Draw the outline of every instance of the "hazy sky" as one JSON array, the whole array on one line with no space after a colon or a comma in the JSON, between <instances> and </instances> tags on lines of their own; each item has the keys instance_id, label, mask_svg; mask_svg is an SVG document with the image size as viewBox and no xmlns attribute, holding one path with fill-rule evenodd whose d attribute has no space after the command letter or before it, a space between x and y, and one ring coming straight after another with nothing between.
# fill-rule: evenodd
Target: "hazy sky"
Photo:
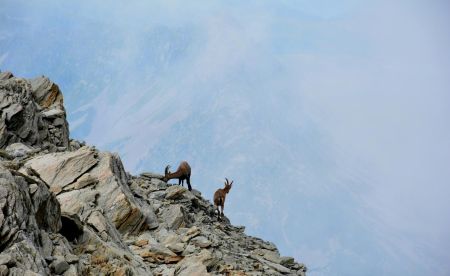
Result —
<instances>
[{"instance_id":1,"label":"hazy sky","mask_svg":"<svg viewBox=\"0 0 450 276\"><path fill-rule=\"evenodd\" d=\"M450 169L450 61L449 4L445 1L277 1L196 1L188 5L183 1L17 1L0 0L0 70L11 70L16 76L31 77L46 75L59 84L64 93L72 136L104 149L120 152L127 169L134 173L161 170L168 162L175 166L181 159L188 159L194 167L193 183L206 197L219 187L224 176L235 179L236 184L227 201L226 213L234 223L247 225L247 232L276 242L281 252L307 264L312 275L450 275L450 219Z\"/></svg>"}]
</instances>

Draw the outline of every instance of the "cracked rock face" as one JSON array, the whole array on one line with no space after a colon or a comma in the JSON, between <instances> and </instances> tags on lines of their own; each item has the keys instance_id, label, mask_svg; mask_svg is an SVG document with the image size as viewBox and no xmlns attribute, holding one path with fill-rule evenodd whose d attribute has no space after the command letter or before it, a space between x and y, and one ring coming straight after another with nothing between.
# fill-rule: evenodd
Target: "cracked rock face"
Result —
<instances>
[{"instance_id":1,"label":"cracked rock face","mask_svg":"<svg viewBox=\"0 0 450 276\"><path fill-rule=\"evenodd\" d=\"M20 142L26 145L49 149L55 151L59 148L67 147L69 144L69 133L65 110L63 104L63 97L57 85L52 82L47 78L41 77L31 80L27 80L13 77L12 74L7 74L3 73L0 79L0 148L4 148L7 146L16 142Z\"/></svg>"},{"instance_id":2,"label":"cracked rock face","mask_svg":"<svg viewBox=\"0 0 450 276\"><path fill-rule=\"evenodd\" d=\"M267 275L305 275L306 267L290 257L281 257L275 245L244 233L244 227L231 225L226 217L219 221L211 203L195 190L189 191L183 187L164 183L160 174L148 172L143 173L139 176L131 176L126 172L118 154L100 151L74 140L69 140L62 95L57 85L44 77L31 80L16 78L9 72L0 73L0 275Z\"/></svg>"}]
</instances>

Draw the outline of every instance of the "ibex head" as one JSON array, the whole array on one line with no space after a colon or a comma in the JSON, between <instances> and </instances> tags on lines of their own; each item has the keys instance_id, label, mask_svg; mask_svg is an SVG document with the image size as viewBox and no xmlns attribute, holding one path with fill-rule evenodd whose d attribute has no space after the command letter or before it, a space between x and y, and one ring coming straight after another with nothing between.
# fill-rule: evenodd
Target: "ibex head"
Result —
<instances>
[{"instance_id":1,"label":"ibex head","mask_svg":"<svg viewBox=\"0 0 450 276\"><path fill-rule=\"evenodd\" d=\"M232 179L231 184L227 178L225 178L226 182L225 180L225 186L224 190L227 194L229 192L231 188L234 181Z\"/></svg>"},{"instance_id":2,"label":"ibex head","mask_svg":"<svg viewBox=\"0 0 450 276\"><path fill-rule=\"evenodd\" d=\"M167 182L168 180L167 176L171 173L170 170L170 165L167 165L165 168L165 175L163 179L163 181Z\"/></svg>"}]
</instances>

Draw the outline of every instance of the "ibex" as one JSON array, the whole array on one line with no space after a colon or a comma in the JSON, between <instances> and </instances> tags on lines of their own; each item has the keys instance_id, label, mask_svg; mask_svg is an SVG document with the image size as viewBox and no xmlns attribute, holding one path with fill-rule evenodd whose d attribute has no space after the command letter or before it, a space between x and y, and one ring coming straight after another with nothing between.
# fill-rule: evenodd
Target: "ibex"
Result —
<instances>
[{"instance_id":1,"label":"ibex","mask_svg":"<svg viewBox=\"0 0 450 276\"><path fill-rule=\"evenodd\" d=\"M223 216L224 205L226 197L226 196L229 192L232 186L233 182L232 180L230 184L229 181L226 177L225 180L225 187L222 189L218 189L214 194L214 206L215 208L218 212L218 217L219 221L222 215ZM222 211L220 213L219 207L220 206Z\"/></svg>"},{"instance_id":2,"label":"ibex","mask_svg":"<svg viewBox=\"0 0 450 276\"><path fill-rule=\"evenodd\" d=\"M185 186L184 185L184 180L187 180L187 183L189 191L193 190L192 189L190 183L191 168L187 162L186 161L182 161L179 166L176 172L172 173L169 170L170 166L168 165L166 166L165 171L165 175L163 179L162 180L166 182L171 179L173 179L177 178L179 181L179 185Z\"/></svg>"}]
</instances>

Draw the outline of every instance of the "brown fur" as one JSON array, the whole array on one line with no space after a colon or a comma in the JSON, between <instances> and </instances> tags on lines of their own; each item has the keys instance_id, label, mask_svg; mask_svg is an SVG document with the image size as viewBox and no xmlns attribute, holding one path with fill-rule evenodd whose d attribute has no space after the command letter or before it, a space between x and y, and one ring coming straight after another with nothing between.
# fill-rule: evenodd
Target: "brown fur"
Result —
<instances>
[{"instance_id":1,"label":"brown fur","mask_svg":"<svg viewBox=\"0 0 450 276\"><path fill-rule=\"evenodd\" d=\"M170 166L166 166L165 171L165 175L163 179L163 181L167 182L168 180L177 178L179 181L179 185L185 186L184 185L184 180L188 181L187 182L188 188L190 192L192 190L190 182L191 168L189 164L185 161L182 161L179 166L177 170L173 173L172 174L169 170Z\"/></svg>"},{"instance_id":2,"label":"brown fur","mask_svg":"<svg viewBox=\"0 0 450 276\"><path fill-rule=\"evenodd\" d=\"M230 184L227 178L225 178L226 182L225 183L225 187L222 189L218 189L214 194L214 206L215 208L218 212L218 217L220 221L221 216L223 216L224 205L226 197L226 196L229 192L232 186L233 182L232 180ZM221 211L219 210L219 206L221 207Z\"/></svg>"}]
</instances>

